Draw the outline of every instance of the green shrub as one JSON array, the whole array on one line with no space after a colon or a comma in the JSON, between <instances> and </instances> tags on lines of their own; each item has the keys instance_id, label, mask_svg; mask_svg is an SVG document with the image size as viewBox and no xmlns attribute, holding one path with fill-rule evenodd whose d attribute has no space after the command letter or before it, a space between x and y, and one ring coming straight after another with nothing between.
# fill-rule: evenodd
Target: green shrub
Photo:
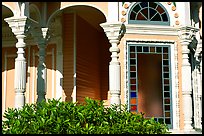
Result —
<instances>
[{"instance_id":1,"label":"green shrub","mask_svg":"<svg viewBox=\"0 0 204 136\"><path fill-rule=\"evenodd\" d=\"M5 112L4 117L5 118L2 123L3 129L2 128L3 134L164 134L169 133L166 124L161 124L153 119L145 119L142 114L133 114L129 112L124 108L120 108L117 106L112 106L108 108L104 107L102 101L94 100L86 97L85 103L81 104L69 102L61 102L58 100L48 100L48 102L43 101L37 104L27 104L20 110L13 109L9 109Z\"/></svg>"}]
</instances>

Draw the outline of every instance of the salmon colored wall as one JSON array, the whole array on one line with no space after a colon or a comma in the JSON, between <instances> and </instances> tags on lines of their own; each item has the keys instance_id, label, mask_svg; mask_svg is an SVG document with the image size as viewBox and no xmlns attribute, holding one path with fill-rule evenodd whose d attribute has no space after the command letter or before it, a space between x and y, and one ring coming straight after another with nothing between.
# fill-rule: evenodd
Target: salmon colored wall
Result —
<instances>
[{"instance_id":1,"label":"salmon colored wall","mask_svg":"<svg viewBox=\"0 0 204 136\"><path fill-rule=\"evenodd\" d=\"M7 48L2 48L2 98L4 98L5 95L3 89L4 91L4 83L5 83L4 79L4 75L5 71L7 75L6 93L6 108L11 107L9 108L14 108L15 92L14 85L15 63L15 59L17 56L17 49L14 47L5 47ZM25 50L25 54L27 65L27 70L26 68L27 73L26 84L26 90L25 95L26 99L26 103L35 103L37 99L37 73L38 57L37 55L38 51L38 47L36 46L30 46L30 59L28 52L29 52L29 48L27 47ZM52 98L51 94L52 76L52 55L53 55L55 60L56 60L56 53L55 51L54 54L50 55L46 56L47 73L48 78L47 83L47 93L46 97L48 98ZM47 49L45 50L48 52L53 49L56 51L56 45L48 45ZM5 64L5 60L4 62L5 56L5 52L7 52L7 71L4 70ZM4 99L2 99L2 103L3 109L5 104ZM55 77L56 73L54 72L54 84L55 86ZM54 86L54 94L56 94L56 87ZM54 63L54 68L56 68L56 61ZM33 57L33 53L34 51L35 55ZM30 60L30 66L29 64L28 60L29 62ZM8 56L11 55L13 56ZM29 66L29 70L28 68Z\"/></svg>"},{"instance_id":2,"label":"salmon colored wall","mask_svg":"<svg viewBox=\"0 0 204 136\"><path fill-rule=\"evenodd\" d=\"M73 47L74 43L73 39L74 31L73 27L74 23L74 15L72 14L64 14L63 17L63 90L64 88L63 96L66 102L67 101L72 101L72 97L71 97L73 90L73 79L74 73L73 69L74 64L73 61L74 55L73 53L74 49Z\"/></svg>"},{"instance_id":3,"label":"salmon colored wall","mask_svg":"<svg viewBox=\"0 0 204 136\"><path fill-rule=\"evenodd\" d=\"M61 2L60 8L61 7L62 8L74 5L78 5L76 4L81 5L86 5L96 7L100 9L105 15L106 17L108 14L108 2L79 2L81 3L77 2L79 3L73 2Z\"/></svg>"},{"instance_id":4,"label":"salmon colored wall","mask_svg":"<svg viewBox=\"0 0 204 136\"><path fill-rule=\"evenodd\" d=\"M17 9L17 5L16 2L2 2L2 5L9 6L9 10L11 8L12 11L15 12L13 11Z\"/></svg>"},{"instance_id":5,"label":"salmon colored wall","mask_svg":"<svg viewBox=\"0 0 204 136\"><path fill-rule=\"evenodd\" d=\"M94 99L100 99L100 68L99 63L100 65L99 54L99 43L97 30L90 25L85 20L78 16L76 16L76 53L76 67L77 75L76 73L77 78L76 82L77 86L77 101L82 102L83 102L85 97L87 96Z\"/></svg>"}]
</instances>

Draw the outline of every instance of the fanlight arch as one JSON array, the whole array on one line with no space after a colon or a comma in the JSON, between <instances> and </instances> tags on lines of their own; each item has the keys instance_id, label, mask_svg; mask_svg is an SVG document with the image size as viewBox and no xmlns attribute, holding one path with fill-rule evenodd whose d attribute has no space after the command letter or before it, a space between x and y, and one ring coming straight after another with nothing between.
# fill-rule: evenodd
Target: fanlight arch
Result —
<instances>
[{"instance_id":1,"label":"fanlight arch","mask_svg":"<svg viewBox=\"0 0 204 136\"><path fill-rule=\"evenodd\" d=\"M170 18L168 13L166 9L161 3L157 2L137 2L130 8L128 16L128 23L131 24L140 24L157 25L170 25Z\"/></svg>"}]
</instances>

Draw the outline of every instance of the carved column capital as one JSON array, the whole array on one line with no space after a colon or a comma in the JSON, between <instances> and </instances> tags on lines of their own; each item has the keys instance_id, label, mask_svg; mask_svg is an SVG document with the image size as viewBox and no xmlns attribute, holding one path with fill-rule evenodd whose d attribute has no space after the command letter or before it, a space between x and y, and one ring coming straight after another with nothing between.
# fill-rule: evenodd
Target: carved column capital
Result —
<instances>
[{"instance_id":1,"label":"carved column capital","mask_svg":"<svg viewBox=\"0 0 204 136\"><path fill-rule=\"evenodd\" d=\"M184 42L190 43L196 34L196 32L199 30L197 28L190 26L182 26L177 29L178 33L178 35L180 39L181 44Z\"/></svg>"},{"instance_id":2,"label":"carved column capital","mask_svg":"<svg viewBox=\"0 0 204 136\"><path fill-rule=\"evenodd\" d=\"M105 30L103 31L107 34L106 35L108 38L111 44L114 43L120 44L119 43L121 39L125 33L125 25L121 23L103 23L99 25Z\"/></svg>"}]
</instances>

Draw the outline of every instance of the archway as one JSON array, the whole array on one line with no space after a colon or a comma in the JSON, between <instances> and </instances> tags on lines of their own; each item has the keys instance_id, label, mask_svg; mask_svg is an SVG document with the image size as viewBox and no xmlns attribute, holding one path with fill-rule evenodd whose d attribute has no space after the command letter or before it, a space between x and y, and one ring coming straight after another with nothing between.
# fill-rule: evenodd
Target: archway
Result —
<instances>
[{"instance_id":1,"label":"archway","mask_svg":"<svg viewBox=\"0 0 204 136\"><path fill-rule=\"evenodd\" d=\"M62 21L62 28L63 48L62 46L63 54L63 84L64 96L66 101L74 101L83 102L85 97L90 97L94 99L107 100L108 90L108 65L110 61L110 56L109 49L110 45L106 36L103 30L100 26L100 24L106 22L106 18L103 13L94 7L83 5L74 5L76 6L67 7L60 11L54 13L53 20L56 16L60 16ZM49 19L48 24L52 19Z\"/></svg>"}]
</instances>

